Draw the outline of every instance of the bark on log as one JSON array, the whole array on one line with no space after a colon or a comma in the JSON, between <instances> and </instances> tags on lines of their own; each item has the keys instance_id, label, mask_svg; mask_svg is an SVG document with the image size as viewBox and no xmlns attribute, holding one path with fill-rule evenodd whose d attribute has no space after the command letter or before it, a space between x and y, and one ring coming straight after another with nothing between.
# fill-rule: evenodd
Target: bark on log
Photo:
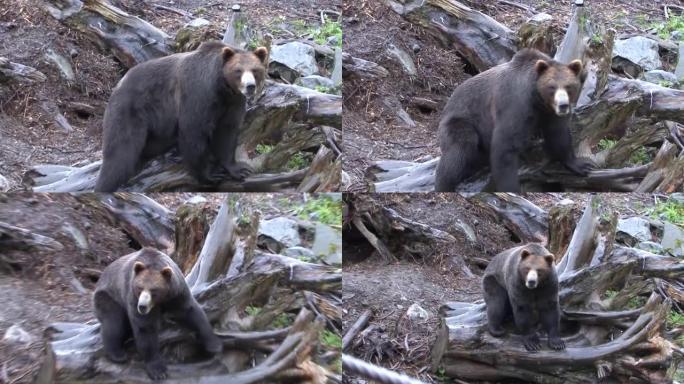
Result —
<instances>
[{"instance_id":1,"label":"bark on log","mask_svg":"<svg viewBox=\"0 0 684 384\"><path fill-rule=\"evenodd\" d=\"M50 237L34 233L28 230L8 224L9 223L0 222L0 250L11 250L15 249L19 250L36 248L48 250L59 251L64 248L62 244Z\"/></svg>"},{"instance_id":2,"label":"bark on log","mask_svg":"<svg viewBox=\"0 0 684 384\"><path fill-rule=\"evenodd\" d=\"M521 197L514 194L504 193L479 193L468 198L469 202L492 213L503 221L503 225L519 239L523 242L536 242L546 244L548 241L548 215L545 211L529 201Z\"/></svg>"},{"instance_id":3,"label":"bark on log","mask_svg":"<svg viewBox=\"0 0 684 384\"><path fill-rule=\"evenodd\" d=\"M361 78L375 79L376 78L386 78L390 73L383 67L376 63L362 59L353 57L347 53L342 53L343 65L343 74L345 78L352 75Z\"/></svg>"},{"instance_id":4,"label":"bark on log","mask_svg":"<svg viewBox=\"0 0 684 384\"><path fill-rule=\"evenodd\" d=\"M409 0L400 2L391 0L386 0L392 9L407 20L428 29L435 36L440 39L443 45L455 49L469 63L480 72L510 60L516 50L517 39L514 32L490 17L455 0Z\"/></svg>"},{"instance_id":5,"label":"bark on log","mask_svg":"<svg viewBox=\"0 0 684 384\"><path fill-rule=\"evenodd\" d=\"M77 194L76 199L100 214L114 226L119 227L142 247L152 247L158 249L167 254L173 254L175 247L174 239L175 235L174 229L175 225L173 214L166 208L145 195L134 193L125 193L103 194L87 193L89 194Z\"/></svg>"},{"instance_id":6,"label":"bark on log","mask_svg":"<svg viewBox=\"0 0 684 384\"><path fill-rule=\"evenodd\" d=\"M12 81L23 83L44 82L47 78L43 73L32 67L9 61L8 58L0 57L0 84Z\"/></svg>"},{"instance_id":7,"label":"bark on log","mask_svg":"<svg viewBox=\"0 0 684 384\"><path fill-rule=\"evenodd\" d=\"M53 17L71 28L81 32L103 50L111 50L114 55L122 64L128 68L150 59L165 56L172 53L172 41L167 34L150 24L137 17L132 16L103 0L48 0L45 5L48 11Z\"/></svg>"},{"instance_id":8,"label":"bark on log","mask_svg":"<svg viewBox=\"0 0 684 384\"><path fill-rule=\"evenodd\" d=\"M606 304L598 300L609 288L618 290L626 285L628 277L630 286L657 276L675 282L681 280L684 269L674 258L661 256L630 248L620 247L613 248L616 218L603 235L599 231L595 202L591 198L576 229L567 252L558 267L560 290L559 298L563 309L562 335L567 347L564 351L543 350L532 354L524 349L519 335L510 333L502 338L494 338L488 332L484 303L448 303L439 310L443 316L432 352L433 369L443 368L447 376L465 380L521 380L534 383L578 383L595 382L596 378L621 382L631 380L653 383L671 383L673 343L664 337L664 325L671 306L671 299L663 299L659 293L653 292L644 306L637 310L628 310L611 306L612 310L606 310Z\"/></svg>"}]
</instances>

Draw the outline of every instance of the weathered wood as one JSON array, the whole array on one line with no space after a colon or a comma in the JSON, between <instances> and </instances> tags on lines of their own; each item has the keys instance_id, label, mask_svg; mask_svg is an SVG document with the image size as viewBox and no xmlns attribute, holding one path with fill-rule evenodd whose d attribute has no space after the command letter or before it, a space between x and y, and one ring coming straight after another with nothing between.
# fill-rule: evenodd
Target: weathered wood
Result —
<instances>
[{"instance_id":1,"label":"weathered wood","mask_svg":"<svg viewBox=\"0 0 684 384\"><path fill-rule=\"evenodd\" d=\"M174 231L175 224L173 214L166 208L145 195L132 193L97 194L91 193L87 194L77 194L76 199L100 214L115 227L119 227L142 247L152 247L169 254L173 253L175 245L174 240L175 236Z\"/></svg>"},{"instance_id":2,"label":"weathered wood","mask_svg":"<svg viewBox=\"0 0 684 384\"><path fill-rule=\"evenodd\" d=\"M548 213L548 218L549 228L548 233L549 239L547 249L556 256L556 262L558 262L567 251L567 247L570 242L575 226L573 214L573 204L569 203L561 203L553 206Z\"/></svg>"},{"instance_id":3,"label":"weathered wood","mask_svg":"<svg viewBox=\"0 0 684 384\"><path fill-rule=\"evenodd\" d=\"M367 78L371 79L378 78L386 78L390 73L383 67L376 63L366 60L354 57L347 53L342 52L343 68L343 73L344 77L352 75L361 78Z\"/></svg>"},{"instance_id":4,"label":"weathered wood","mask_svg":"<svg viewBox=\"0 0 684 384\"><path fill-rule=\"evenodd\" d=\"M409 21L425 28L440 40L444 46L455 49L469 63L480 72L510 60L516 51L516 36L512 31L492 18L478 11L472 9L460 2L453 0L431 0L427 1L417 0L398 1L386 0L393 10Z\"/></svg>"},{"instance_id":5,"label":"weathered wood","mask_svg":"<svg viewBox=\"0 0 684 384\"><path fill-rule=\"evenodd\" d=\"M50 237L34 233L28 230L5 223L0 221L0 250L23 249L29 249L33 248L59 251L64 248L62 244Z\"/></svg>"},{"instance_id":6,"label":"weathered wood","mask_svg":"<svg viewBox=\"0 0 684 384\"><path fill-rule=\"evenodd\" d=\"M46 9L53 17L71 28L81 32L102 49L111 50L114 55L122 64L128 68L150 59L165 56L172 53L170 36L152 25L137 17L128 14L104 0L48 0L45 5Z\"/></svg>"},{"instance_id":7,"label":"weathered wood","mask_svg":"<svg viewBox=\"0 0 684 384\"><path fill-rule=\"evenodd\" d=\"M480 193L467 198L471 203L484 209L491 212L502 220L504 226L523 242L536 242L546 244L548 241L548 215L545 211L526 199L517 195L508 193Z\"/></svg>"},{"instance_id":8,"label":"weathered wood","mask_svg":"<svg viewBox=\"0 0 684 384\"><path fill-rule=\"evenodd\" d=\"M208 203L202 203L200 204L184 204L176 209L175 245L176 243L175 251L171 256L184 274L188 274L199 257L201 250L210 227L209 218L213 210Z\"/></svg>"},{"instance_id":9,"label":"weathered wood","mask_svg":"<svg viewBox=\"0 0 684 384\"><path fill-rule=\"evenodd\" d=\"M4 83L12 81L15 81L19 83L23 83L44 82L47 78L43 73L32 67L10 61L6 58L0 56L0 83Z\"/></svg>"},{"instance_id":10,"label":"weathered wood","mask_svg":"<svg viewBox=\"0 0 684 384\"><path fill-rule=\"evenodd\" d=\"M342 340L342 350L344 351L349 347L356 336L368 323L372 315L372 311L368 309L362 313L352 326L348 328L347 332L344 336Z\"/></svg>"}]
</instances>

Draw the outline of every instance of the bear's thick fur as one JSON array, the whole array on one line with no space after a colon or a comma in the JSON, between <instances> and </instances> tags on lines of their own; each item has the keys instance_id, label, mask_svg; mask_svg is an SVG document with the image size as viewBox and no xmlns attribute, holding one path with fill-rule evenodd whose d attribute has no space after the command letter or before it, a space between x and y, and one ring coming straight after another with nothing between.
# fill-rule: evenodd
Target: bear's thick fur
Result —
<instances>
[{"instance_id":1,"label":"bear's thick fur","mask_svg":"<svg viewBox=\"0 0 684 384\"><path fill-rule=\"evenodd\" d=\"M110 360L121 363L127 360L124 343L132 334L139 354L145 362L145 369L152 380L164 379L166 375L166 366L160 354L158 337L162 323L162 316L167 316L196 332L199 339L209 353L219 353L222 349L222 342L215 334L205 314L191 294L182 273L173 260L163 253L151 248L144 249L121 257L105 268L96 286L93 299L95 314L101 324L101 335L105 353Z\"/></svg>"},{"instance_id":2,"label":"bear's thick fur","mask_svg":"<svg viewBox=\"0 0 684 384\"><path fill-rule=\"evenodd\" d=\"M567 168L580 175L585 175L593 166L587 161L576 157L573 150L569 124L572 107L577 100L583 79L582 63L578 60L565 65L536 50L524 49L514 55L511 61L494 67L467 80L456 89L445 106L439 126L439 136L441 156L436 173L436 191L453 192L462 181L484 167L490 166L495 191L519 192L520 188L518 173L519 154L527 149L532 136L541 133L548 156L563 163Z\"/></svg>"},{"instance_id":3,"label":"bear's thick fur","mask_svg":"<svg viewBox=\"0 0 684 384\"><path fill-rule=\"evenodd\" d=\"M544 247L538 244L531 243L501 252L490 261L483 276L483 289L486 306L489 332L496 337L502 337L505 333L503 322L512 315L518 331L523 335L525 349L532 351L540 350L541 346L536 330L539 322L548 334L548 347L557 350L565 349L565 345L560 336L560 308L558 298L558 281L554 265L554 256Z\"/></svg>"},{"instance_id":4,"label":"bear's thick fur","mask_svg":"<svg viewBox=\"0 0 684 384\"><path fill-rule=\"evenodd\" d=\"M135 175L146 161L165 152L177 144L184 161L192 175L201 182L218 182L226 176L241 180L253 172L249 165L236 161L235 156L239 134L246 110L247 98L251 99L262 86L266 75L267 48L261 47L251 52L234 49L220 42L205 42L196 51L176 54L144 62L130 69L114 89L106 109L103 124L103 160L95 191L113 192Z\"/></svg>"}]
</instances>

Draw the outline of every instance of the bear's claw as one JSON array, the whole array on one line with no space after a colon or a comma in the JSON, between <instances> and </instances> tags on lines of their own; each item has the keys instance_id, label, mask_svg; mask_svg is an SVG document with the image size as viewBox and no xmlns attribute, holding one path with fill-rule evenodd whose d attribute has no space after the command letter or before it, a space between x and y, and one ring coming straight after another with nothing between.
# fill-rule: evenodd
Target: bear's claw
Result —
<instances>
[{"instance_id":1,"label":"bear's claw","mask_svg":"<svg viewBox=\"0 0 684 384\"><path fill-rule=\"evenodd\" d=\"M591 171L596 168L595 164L589 160L584 158L576 158L571 161L567 162L565 165L568 169L580 176L585 176Z\"/></svg>"},{"instance_id":2,"label":"bear's claw","mask_svg":"<svg viewBox=\"0 0 684 384\"><path fill-rule=\"evenodd\" d=\"M526 349L531 352L535 352L541 350L541 344L539 339L537 335L530 335L525 337L523 342Z\"/></svg>"},{"instance_id":3,"label":"bear's claw","mask_svg":"<svg viewBox=\"0 0 684 384\"><path fill-rule=\"evenodd\" d=\"M245 179L254 173L254 169L249 164L242 162L238 162L227 167L228 174L234 179L241 181Z\"/></svg>"},{"instance_id":4,"label":"bear's claw","mask_svg":"<svg viewBox=\"0 0 684 384\"><path fill-rule=\"evenodd\" d=\"M548 343L548 345L551 349L556 350L563 350L567 347L566 346L564 342L561 338L549 338Z\"/></svg>"},{"instance_id":5,"label":"bear's claw","mask_svg":"<svg viewBox=\"0 0 684 384\"><path fill-rule=\"evenodd\" d=\"M165 364L161 361L153 361L145 364L145 369L149 377L153 380L163 380L167 378L167 368Z\"/></svg>"},{"instance_id":6,"label":"bear's claw","mask_svg":"<svg viewBox=\"0 0 684 384\"><path fill-rule=\"evenodd\" d=\"M207 352L214 354L218 354L222 352L223 350L223 344L220 338L214 336L209 338L209 339L204 341L204 347Z\"/></svg>"},{"instance_id":7,"label":"bear's claw","mask_svg":"<svg viewBox=\"0 0 684 384\"><path fill-rule=\"evenodd\" d=\"M122 349L121 351L111 352L111 351L107 353L107 356L109 360L115 363L120 364L125 363L127 360L127 354Z\"/></svg>"}]
</instances>

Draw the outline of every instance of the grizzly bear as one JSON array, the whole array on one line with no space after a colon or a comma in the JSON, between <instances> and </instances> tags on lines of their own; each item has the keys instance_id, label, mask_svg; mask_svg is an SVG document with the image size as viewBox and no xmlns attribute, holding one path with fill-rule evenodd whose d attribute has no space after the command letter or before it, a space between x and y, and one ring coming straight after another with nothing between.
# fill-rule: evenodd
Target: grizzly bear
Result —
<instances>
[{"instance_id":1,"label":"grizzly bear","mask_svg":"<svg viewBox=\"0 0 684 384\"><path fill-rule=\"evenodd\" d=\"M192 175L201 183L216 183L228 176L241 181L253 172L247 163L236 162L235 154L248 100L252 99L264 83L268 50L262 46L250 52L232 48L220 42L204 42L196 51L176 54L144 62L130 69L113 90L104 115L103 160L95 191L110 192L116 190L138 172L145 162L177 145L184 162Z\"/></svg>"},{"instance_id":2,"label":"grizzly bear","mask_svg":"<svg viewBox=\"0 0 684 384\"><path fill-rule=\"evenodd\" d=\"M583 80L582 62L577 60L565 65L536 50L524 49L515 54L511 61L494 67L467 80L455 90L446 105L438 127L441 155L436 172L435 191L454 192L459 183L489 164L495 191L520 192L520 184L518 175L519 154L528 148L531 137L540 133L544 140L545 151L551 159L558 160L572 171L585 176L592 167L591 162L575 157L569 125L572 108L578 97Z\"/></svg>"},{"instance_id":3,"label":"grizzly bear","mask_svg":"<svg viewBox=\"0 0 684 384\"><path fill-rule=\"evenodd\" d=\"M101 325L101 336L105 354L112 362L123 363L127 358L123 343L132 335L139 354L145 363L145 369L151 379L158 380L166 378L167 367L161 357L158 337L162 323L162 316L171 318L194 331L207 352L220 353L222 349L222 342L215 334L205 314L191 294L182 273L173 260L161 252L151 248L144 249L119 258L104 269L97 283L93 298L95 314Z\"/></svg>"},{"instance_id":4,"label":"grizzly bear","mask_svg":"<svg viewBox=\"0 0 684 384\"><path fill-rule=\"evenodd\" d=\"M490 261L483 276L483 289L486 306L489 333L496 337L502 337L505 333L503 322L512 315L517 329L523 336L523 344L528 351L536 351L542 349L536 330L539 321L548 335L548 346L555 350L561 350L566 347L560 336L560 309L558 295L558 281L554 264L554 256L542 245L531 243L501 252Z\"/></svg>"}]
</instances>

